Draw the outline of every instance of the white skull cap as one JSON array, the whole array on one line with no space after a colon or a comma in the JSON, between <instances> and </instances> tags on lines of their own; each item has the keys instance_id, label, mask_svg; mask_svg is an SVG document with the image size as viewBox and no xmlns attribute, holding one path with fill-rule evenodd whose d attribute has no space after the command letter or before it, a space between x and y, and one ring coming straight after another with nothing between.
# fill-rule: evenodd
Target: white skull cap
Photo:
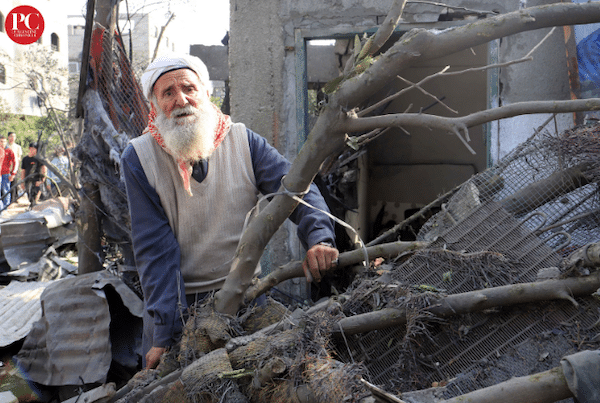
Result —
<instances>
[{"instance_id":1,"label":"white skull cap","mask_svg":"<svg viewBox=\"0 0 600 403\"><path fill-rule=\"evenodd\" d=\"M166 54L156 58L146 69L142 76L141 81L144 94L149 101L151 97L153 86L160 76L165 73L170 71L184 68L188 68L195 72L198 76L203 85L210 89L210 82L208 70L205 64L198 57L185 54Z\"/></svg>"}]
</instances>

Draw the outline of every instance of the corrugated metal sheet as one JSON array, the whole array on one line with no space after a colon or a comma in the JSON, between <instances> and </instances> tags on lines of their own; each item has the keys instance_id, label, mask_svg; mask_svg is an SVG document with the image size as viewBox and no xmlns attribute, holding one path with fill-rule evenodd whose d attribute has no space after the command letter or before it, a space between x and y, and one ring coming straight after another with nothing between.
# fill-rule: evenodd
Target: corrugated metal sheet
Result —
<instances>
[{"instance_id":1,"label":"corrugated metal sheet","mask_svg":"<svg viewBox=\"0 0 600 403\"><path fill-rule=\"evenodd\" d=\"M111 315L107 295L119 294L123 305L119 308L122 312L125 305L132 315L130 320L129 327L133 333L136 326L135 317L141 318L143 303L120 279L105 271L55 281L42 293L43 316L34 325L17 356L18 364L27 374L30 379L41 384L52 386L86 384L105 381L112 359L110 332Z\"/></svg>"},{"instance_id":2,"label":"corrugated metal sheet","mask_svg":"<svg viewBox=\"0 0 600 403\"><path fill-rule=\"evenodd\" d=\"M12 281L9 285L0 290L0 325L0 347L4 347L9 345L26 337L34 323L40 319L42 312L40 301L40 296L49 283Z\"/></svg>"}]
</instances>

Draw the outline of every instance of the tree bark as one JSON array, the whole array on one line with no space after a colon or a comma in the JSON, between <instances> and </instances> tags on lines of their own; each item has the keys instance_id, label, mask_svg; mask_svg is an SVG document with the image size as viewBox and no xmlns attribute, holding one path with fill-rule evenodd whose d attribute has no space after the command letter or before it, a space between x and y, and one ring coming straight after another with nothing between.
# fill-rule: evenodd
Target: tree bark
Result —
<instances>
[{"instance_id":1,"label":"tree bark","mask_svg":"<svg viewBox=\"0 0 600 403\"><path fill-rule=\"evenodd\" d=\"M78 222L78 274L84 274L102 270L103 268L103 260L101 243L100 238L101 233L100 226L100 220L98 216L96 206L101 205L100 194L97 186L86 182L82 187L81 205Z\"/></svg>"}]
</instances>

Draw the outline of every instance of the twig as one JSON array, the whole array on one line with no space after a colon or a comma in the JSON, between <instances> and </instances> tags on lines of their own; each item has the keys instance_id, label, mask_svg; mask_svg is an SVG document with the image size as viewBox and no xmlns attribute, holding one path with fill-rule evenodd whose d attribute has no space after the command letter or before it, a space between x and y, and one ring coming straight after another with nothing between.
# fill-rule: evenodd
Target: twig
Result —
<instances>
[{"instance_id":1,"label":"twig","mask_svg":"<svg viewBox=\"0 0 600 403\"><path fill-rule=\"evenodd\" d=\"M396 76L400 79L411 86L411 88L415 88L417 89L427 96L433 98L435 101L443 106L449 111L455 114L458 114L458 112L447 105L439 98L436 96L430 93L421 87L418 83L414 83L411 81L400 76Z\"/></svg>"}]
</instances>

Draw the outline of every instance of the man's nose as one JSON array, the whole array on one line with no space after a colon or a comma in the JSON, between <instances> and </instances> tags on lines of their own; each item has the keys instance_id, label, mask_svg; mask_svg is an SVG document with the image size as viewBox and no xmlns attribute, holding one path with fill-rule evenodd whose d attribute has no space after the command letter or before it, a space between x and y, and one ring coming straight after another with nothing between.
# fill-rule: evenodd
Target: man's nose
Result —
<instances>
[{"instance_id":1,"label":"man's nose","mask_svg":"<svg viewBox=\"0 0 600 403\"><path fill-rule=\"evenodd\" d=\"M178 92L177 92L175 100L177 108L178 107L182 107L186 106L189 102L187 97L185 93L181 91L180 91Z\"/></svg>"}]
</instances>

